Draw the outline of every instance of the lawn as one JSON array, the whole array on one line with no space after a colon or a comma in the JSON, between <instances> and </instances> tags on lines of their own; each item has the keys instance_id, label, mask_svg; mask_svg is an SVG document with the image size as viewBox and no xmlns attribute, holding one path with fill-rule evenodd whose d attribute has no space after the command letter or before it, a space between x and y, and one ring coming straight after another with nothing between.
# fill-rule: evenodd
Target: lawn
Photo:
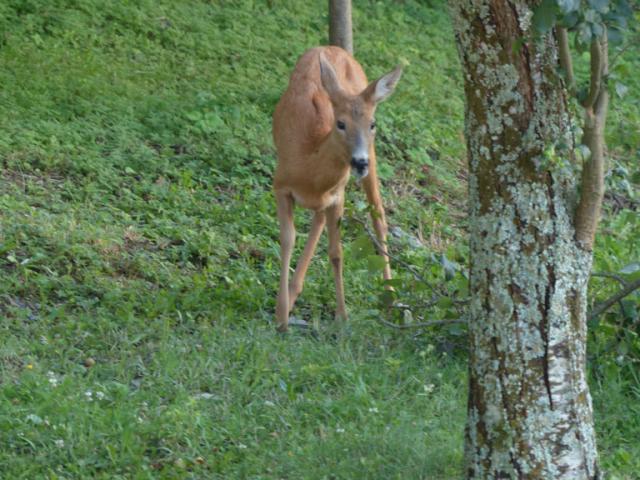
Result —
<instances>
[{"instance_id":1,"label":"lawn","mask_svg":"<svg viewBox=\"0 0 640 480\"><path fill-rule=\"evenodd\" d=\"M384 295L370 241L359 222L367 216L363 193L351 184L343 227L346 290L350 321L345 329L332 324L335 294L323 238L295 313L314 324L315 329L277 336L272 322L279 272L278 229L270 183L275 163L270 116L297 58L306 48L327 42L326 1L5 0L0 6L0 338L0 479L131 479L160 478L461 479L466 393L466 342L462 326L398 331L376 323L382 314L395 323L448 318L461 314L459 305L444 301L427 310L412 307L413 314L385 313ZM354 1L354 38L356 55L372 79L402 62L406 67L396 93L378 111L380 174L389 219L399 302L414 306L427 302L433 287L459 299L466 295L466 185L462 82L448 13L444 2L408 0L400 2ZM632 479L640 469L640 344L631 328L620 329L623 314L615 310L591 328L591 379L602 462L613 478ZM629 73L640 69L639 50L636 45L619 57L620 81L628 90L612 104L608 135L612 163L608 183L611 190L595 256L597 270L616 272L640 257L640 222L637 215L640 142L640 80ZM309 214L297 212L299 254L308 227ZM616 285L594 279L593 298L608 296ZM637 308L638 296L630 298L627 309Z\"/></svg>"}]
</instances>

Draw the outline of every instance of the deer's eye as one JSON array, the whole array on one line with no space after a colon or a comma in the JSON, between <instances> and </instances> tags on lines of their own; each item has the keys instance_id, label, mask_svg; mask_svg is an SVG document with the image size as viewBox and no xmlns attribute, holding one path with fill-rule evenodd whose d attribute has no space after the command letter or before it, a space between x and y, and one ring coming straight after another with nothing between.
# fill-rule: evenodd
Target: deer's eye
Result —
<instances>
[{"instance_id":1,"label":"deer's eye","mask_svg":"<svg viewBox=\"0 0 640 480\"><path fill-rule=\"evenodd\" d=\"M377 122L373 121L370 126L371 131L372 130L375 130L376 128L376 123Z\"/></svg>"},{"instance_id":2,"label":"deer's eye","mask_svg":"<svg viewBox=\"0 0 640 480\"><path fill-rule=\"evenodd\" d=\"M337 123L336 125L338 130L340 130L344 131L346 128L346 127L345 123L341 121L337 121Z\"/></svg>"}]
</instances>

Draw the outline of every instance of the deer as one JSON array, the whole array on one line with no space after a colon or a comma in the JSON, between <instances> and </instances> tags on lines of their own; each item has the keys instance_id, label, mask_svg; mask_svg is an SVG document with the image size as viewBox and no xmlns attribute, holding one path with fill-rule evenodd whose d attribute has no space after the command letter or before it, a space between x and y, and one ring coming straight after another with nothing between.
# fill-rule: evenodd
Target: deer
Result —
<instances>
[{"instance_id":1,"label":"deer","mask_svg":"<svg viewBox=\"0 0 640 480\"><path fill-rule=\"evenodd\" d=\"M288 86L276 106L273 116L273 137L277 153L277 163L273 180L273 186L280 232L281 269L275 316L278 332L288 331L290 313L303 288L305 276L325 225L328 233L329 257L333 272L336 297L335 319L341 321L347 320L343 280L343 255L339 228L344 210L345 188L351 175L361 184L365 191L377 240L376 245L379 254L384 258L383 280L391 280L391 271L386 243L387 227L377 174L374 141L376 131L375 112L377 104L392 94L402 74L401 66L369 83L362 67L347 51L334 45L309 49L299 59L290 77ZM290 282L289 271L296 234L294 223L294 207L297 204L314 212L307 241Z\"/></svg>"}]
</instances>

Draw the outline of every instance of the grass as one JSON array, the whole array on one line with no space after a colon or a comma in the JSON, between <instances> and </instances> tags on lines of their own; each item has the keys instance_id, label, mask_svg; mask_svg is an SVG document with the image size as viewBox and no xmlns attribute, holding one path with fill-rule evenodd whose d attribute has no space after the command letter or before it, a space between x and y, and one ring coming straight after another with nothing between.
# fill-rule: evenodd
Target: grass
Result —
<instances>
[{"instance_id":1,"label":"grass","mask_svg":"<svg viewBox=\"0 0 640 480\"><path fill-rule=\"evenodd\" d=\"M333 327L333 287L326 255L317 254L297 313L317 323L319 334L275 335L271 324L279 269L277 230L270 181L275 162L269 118L299 53L326 40L326 2L182 1L9 0L0 4L0 316L0 470L3 479L58 478L460 478L466 395L464 332L450 328L416 336L383 329L373 320L379 313L380 281L372 273L362 229L350 217L365 218L363 195L351 186L344 229L347 299L352 321L347 331ZM462 295L465 288L465 190L462 87L450 23L443 5L409 1L394 3L356 1L354 13L356 55L372 78L401 61L409 64L396 94L381 107L378 122L383 191L391 224L406 233L392 240L398 256L441 284L445 266L454 270L447 288ZM618 478L632 478L640 468L639 384L598 356L592 364L594 397L603 464ZM601 236L595 258L599 267L615 271L639 256L634 238L639 227L631 210L610 211L603 227L616 234ZM626 100L614 106L610 128L611 147L620 162L637 154L632 120L640 115L638 80L631 78ZM418 302L429 293L398 266L402 301ZM613 191L624 191L635 171L630 166L628 176L611 177ZM443 305L428 314L438 319L456 312ZM304 237L309 216L298 212L299 237ZM638 66L631 50L622 63Z\"/></svg>"}]
</instances>

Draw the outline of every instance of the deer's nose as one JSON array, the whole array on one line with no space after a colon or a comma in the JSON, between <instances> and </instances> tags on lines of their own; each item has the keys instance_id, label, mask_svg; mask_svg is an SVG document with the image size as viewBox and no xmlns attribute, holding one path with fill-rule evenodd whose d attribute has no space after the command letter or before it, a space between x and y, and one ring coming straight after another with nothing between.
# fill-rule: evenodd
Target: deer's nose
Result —
<instances>
[{"instance_id":1,"label":"deer's nose","mask_svg":"<svg viewBox=\"0 0 640 480\"><path fill-rule=\"evenodd\" d=\"M368 168L369 161L367 157L352 157L351 162L351 166L357 170L358 172L362 172L366 169Z\"/></svg>"}]
</instances>

